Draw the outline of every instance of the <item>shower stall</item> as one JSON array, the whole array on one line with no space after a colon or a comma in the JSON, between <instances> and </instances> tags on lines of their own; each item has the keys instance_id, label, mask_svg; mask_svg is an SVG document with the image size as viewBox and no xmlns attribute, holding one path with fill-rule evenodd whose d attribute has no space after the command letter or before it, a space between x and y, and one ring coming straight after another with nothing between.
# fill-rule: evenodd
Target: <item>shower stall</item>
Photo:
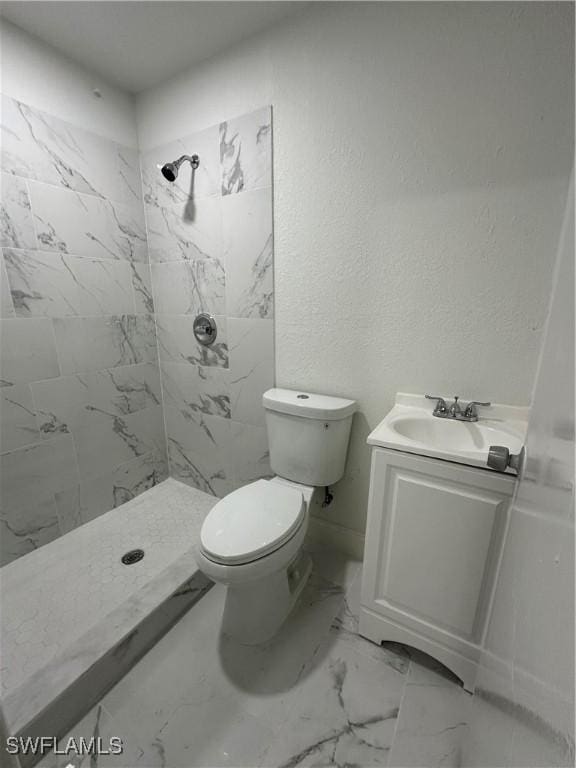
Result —
<instances>
[{"instance_id":1,"label":"shower stall","mask_svg":"<svg viewBox=\"0 0 576 768\"><path fill-rule=\"evenodd\" d=\"M2 606L2 700L10 731L21 734L62 733L211 585L197 570L193 553L202 520L219 496L270 473L260 395L274 384L273 347L273 263L271 169L271 111L269 106L142 152L9 95L2 96L2 250L1 427L0 599ZM211 338L198 341L206 316L217 330Z\"/></svg>"}]
</instances>

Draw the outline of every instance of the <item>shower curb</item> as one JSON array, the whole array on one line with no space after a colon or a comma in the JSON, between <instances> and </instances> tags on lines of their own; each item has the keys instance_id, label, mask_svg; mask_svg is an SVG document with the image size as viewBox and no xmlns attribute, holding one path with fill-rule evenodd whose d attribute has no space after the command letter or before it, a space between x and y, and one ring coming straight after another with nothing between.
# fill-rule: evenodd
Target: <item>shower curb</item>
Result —
<instances>
[{"instance_id":1,"label":"shower curb","mask_svg":"<svg viewBox=\"0 0 576 768\"><path fill-rule=\"evenodd\" d=\"M131 599L111 612L102 623L79 638L62 654L56 657L44 668L33 675L20 687L4 698L3 705L10 733L23 737L51 736L60 739L84 716L179 619L189 609L212 588L213 583L198 570L193 552L189 551L176 560L153 580L140 589ZM30 768L43 757L42 754L20 756L21 768Z\"/></svg>"}]
</instances>

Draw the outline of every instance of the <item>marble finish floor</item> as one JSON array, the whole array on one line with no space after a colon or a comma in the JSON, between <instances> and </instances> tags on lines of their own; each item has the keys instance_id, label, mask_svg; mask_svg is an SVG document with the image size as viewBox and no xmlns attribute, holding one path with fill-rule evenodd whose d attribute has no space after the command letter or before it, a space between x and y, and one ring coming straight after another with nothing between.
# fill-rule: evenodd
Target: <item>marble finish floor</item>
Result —
<instances>
[{"instance_id":1,"label":"marble finish floor","mask_svg":"<svg viewBox=\"0 0 576 768\"><path fill-rule=\"evenodd\" d=\"M329 550L313 549L314 570L300 602L277 637L263 647L245 647L219 635L224 592L218 585L205 595L136 665L64 739L98 735L106 742L112 735L124 739L124 755L98 758L46 755L40 768L84 765L105 768L179 768L227 766L358 766L460 766L462 740L468 728L466 710L470 698L444 669L399 646L378 647L357 635L357 614L360 591L360 564Z\"/></svg>"},{"instance_id":2,"label":"marble finish floor","mask_svg":"<svg viewBox=\"0 0 576 768\"><path fill-rule=\"evenodd\" d=\"M7 720L14 731L24 727L41 709L98 660L187 580L197 572L193 551L204 518L218 499L171 478L126 503L0 569L0 600L2 608L2 634L1 689ZM145 558L131 567L121 564L121 555L134 548L144 548Z\"/></svg>"}]
</instances>

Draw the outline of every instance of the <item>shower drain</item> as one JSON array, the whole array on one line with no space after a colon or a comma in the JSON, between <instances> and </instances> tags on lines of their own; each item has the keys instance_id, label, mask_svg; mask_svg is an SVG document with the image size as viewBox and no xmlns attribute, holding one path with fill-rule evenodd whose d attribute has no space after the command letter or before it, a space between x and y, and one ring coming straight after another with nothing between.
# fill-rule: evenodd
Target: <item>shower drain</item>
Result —
<instances>
[{"instance_id":1,"label":"shower drain","mask_svg":"<svg viewBox=\"0 0 576 768\"><path fill-rule=\"evenodd\" d=\"M144 551L141 549L134 549L126 553L122 556L121 561L123 564L130 565L138 562L143 559L144 555Z\"/></svg>"}]
</instances>

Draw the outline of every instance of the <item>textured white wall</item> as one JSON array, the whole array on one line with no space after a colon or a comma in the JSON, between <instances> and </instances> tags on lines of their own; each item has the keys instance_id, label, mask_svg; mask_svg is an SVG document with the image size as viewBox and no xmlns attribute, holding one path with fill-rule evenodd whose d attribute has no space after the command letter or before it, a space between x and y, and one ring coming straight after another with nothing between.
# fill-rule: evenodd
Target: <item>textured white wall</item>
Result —
<instances>
[{"instance_id":1,"label":"textured white wall","mask_svg":"<svg viewBox=\"0 0 576 768\"><path fill-rule=\"evenodd\" d=\"M88 72L42 41L5 20L1 20L0 26L1 58L1 91L5 94L88 130L94 131L102 136L132 147L137 146L137 137L133 98ZM101 89L102 98L94 97L93 88Z\"/></svg>"},{"instance_id":2,"label":"textured white wall","mask_svg":"<svg viewBox=\"0 0 576 768\"><path fill-rule=\"evenodd\" d=\"M319 512L328 520L359 531L364 528L369 469L366 435L389 410L396 391L444 393L517 404L529 403L551 281L551 272L570 172L573 117L572 9L569 4L431 3L321 3L169 83L142 94L136 101L140 143L144 149L268 103L273 103L274 141L276 332L276 364L278 385L355 397L359 401L346 477L331 508Z\"/></svg>"}]
</instances>

